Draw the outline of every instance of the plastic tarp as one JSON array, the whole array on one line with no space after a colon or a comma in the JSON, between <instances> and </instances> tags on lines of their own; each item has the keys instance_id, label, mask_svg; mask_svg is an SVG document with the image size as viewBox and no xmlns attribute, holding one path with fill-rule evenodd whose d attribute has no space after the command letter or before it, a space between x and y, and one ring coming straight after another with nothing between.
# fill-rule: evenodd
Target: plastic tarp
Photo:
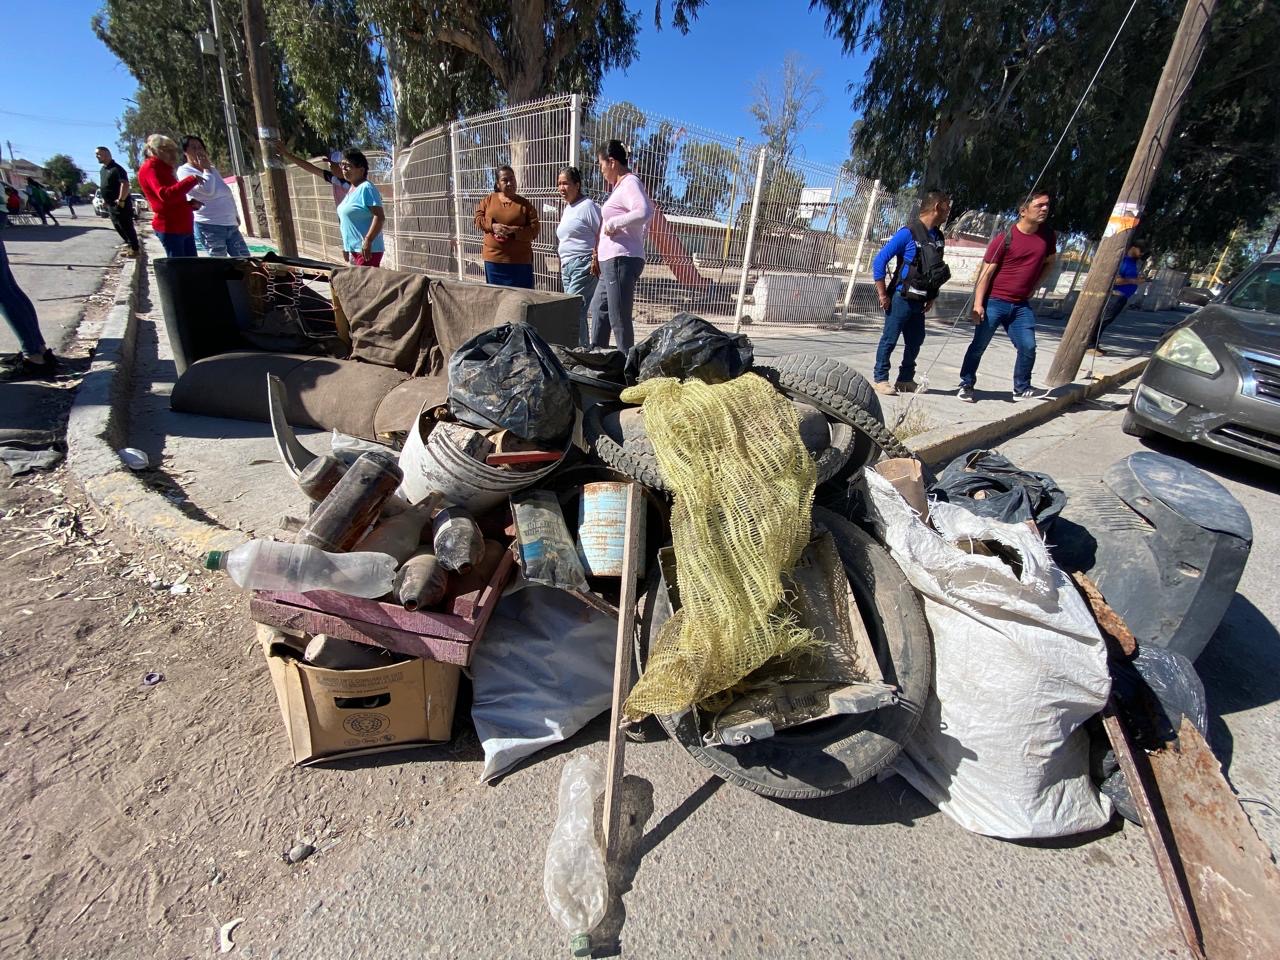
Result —
<instances>
[{"instance_id":1,"label":"plastic tarp","mask_svg":"<svg viewBox=\"0 0 1280 960\"><path fill-rule=\"evenodd\" d=\"M726 333L705 319L686 313L680 313L630 350L626 364L626 382L633 384L660 377L673 377L681 380L694 377L708 384L724 383L750 370L753 362L753 347L746 335Z\"/></svg>"},{"instance_id":2,"label":"plastic tarp","mask_svg":"<svg viewBox=\"0 0 1280 960\"><path fill-rule=\"evenodd\" d=\"M1020 469L1005 457L993 451L978 450L961 455L949 463L929 491L931 496L966 508L976 514L1012 523L1033 519L1046 535L1067 502L1067 497L1050 475Z\"/></svg>"},{"instance_id":3,"label":"plastic tarp","mask_svg":"<svg viewBox=\"0 0 1280 960\"><path fill-rule=\"evenodd\" d=\"M470 670L473 683L472 719L486 758L481 782L503 774L522 759L566 739L611 706L617 619L595 610L565 591L520 580L502 597L487 628L483 643L477 644Z\"/></svg>"},{"instance_id":4,"label":"plastic tarp","mask_svg":"<svg viewBox=\"0 0 1280 960\"><path fill-rule=\"evenodd\" d=\"M1044 543L1029 527L977 516L959 505L932 503L929 528L884 477L867 469L866 482L891 554L922 597L935 646L935 682L920 725L894 767L918 790L966 830L1009 839L1063 836L1100 828L1110 820L1110 802L1101 796L1089 776L1090 739L1081 724L1102 709L1111 690L1105 648L1091 613L1067 576L1052 563ZM962 548L972 541L995 544L999 552L1019 559L1020 572L998 556L984 556Z\"/></svg>"}]
</instances>

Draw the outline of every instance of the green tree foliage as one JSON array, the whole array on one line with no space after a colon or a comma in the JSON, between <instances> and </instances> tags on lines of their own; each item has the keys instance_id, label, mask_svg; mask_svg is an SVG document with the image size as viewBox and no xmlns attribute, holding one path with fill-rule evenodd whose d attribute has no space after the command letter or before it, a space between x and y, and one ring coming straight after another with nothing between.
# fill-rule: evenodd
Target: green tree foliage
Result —
<instances>
[{"instance_id":1,"label":"green tree foliage","mask_svg":"<svg viewBox=\"0 0 1280 960\"><path fill-rule=\"evenodd\" d=\"M1123 0L974 0L960 5L940 0L813 0L811 6L826 10L828 29L843 41L847 52L866 51L873 55L854 102L864 115L852 134L854 156L890 188L939 185L954 192L957 208L1010 209L1033 183L1130 4ZM1189 254L1222 243L1237 222L1255 223L1280 185L1280 87L1275 82L1280 46L1280 9L1264 0L1220 0L1209 44L1180 119L1177 134L1148 206L1144 232L1157 245ZM1127 168L1182 9L1182 0L1156 0L1139 6L1043 182L1056 196L1054 223L1061 229L1097 233L1105 222Z\"/></svg>"},{"instance_id":2,"label":"green tree foliage","mask_svg":"<svg viewBox=\"0 0 1280 960\"><path fill-rule=\"evenodd\" d=\"M49 158L44 165L48 174L49 184L54 187L60 192L78 191L79 185L85 180L85 172L75 164L71 157L65 154L59 153Z\"/></svg>"},{"instance_id":3,"label":"green tree foliage","mask_svg":"<svg viewBox=\"0 0 1280 960\"><path fill-rule=\"evenodd\" d=\"M744 191L740 161L741 143L738 151L713 142L696 141L686 143L681 151L676 171L685 184L680 200L682 207L690 214L719 219L731 215L734 202L741 202Z\"/></svg>"}]
</instances>

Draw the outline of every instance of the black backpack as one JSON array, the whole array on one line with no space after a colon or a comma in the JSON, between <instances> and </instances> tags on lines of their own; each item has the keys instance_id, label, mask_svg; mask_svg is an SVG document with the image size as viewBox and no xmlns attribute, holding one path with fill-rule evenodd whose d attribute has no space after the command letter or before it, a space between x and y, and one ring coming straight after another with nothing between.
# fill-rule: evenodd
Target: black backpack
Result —
<instances>
[{"instance_id":1,"label":"black backpack","mask_svg":"<svg viewBox=\"0 0 1280 960\"><path fill-rule=\"evenodd\" d=\"M916 256L910 264L903 265L901 257L895 271L890 290L897 290L900 277L902 282L901 296L906 300L913 302L928 302L936 299L940 288L951 279L951 271L943 259L945 239L933 239L926 227L917 220L907 226L916 244Z\"/></svg>"}]
</instances>

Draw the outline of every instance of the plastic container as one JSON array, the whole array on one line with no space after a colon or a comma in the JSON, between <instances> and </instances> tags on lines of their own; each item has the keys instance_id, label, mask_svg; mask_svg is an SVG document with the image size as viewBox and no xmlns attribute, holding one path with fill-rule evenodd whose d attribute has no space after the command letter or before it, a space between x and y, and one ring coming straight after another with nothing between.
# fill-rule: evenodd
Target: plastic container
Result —
<instances>
[{"instance_id":1,"label":"plastic container","mask_svg":"<svg viewBox=\"0 0 1280 960\"><path fill-rule=\"evenodd\" d=\"M281 543L267 540L251 540L229 551L211 551L206 558L206 568L213 570L224 570L241 588L305 593L314 590L331 590L352 596L373 599L392 591L397 561L387 554L364 552L339 554L326 552L309 545Z\"/></svg>"},{"instance_id":2,"label":"plastic container","mask_svg":"<svg viewBox=\"0 0 1280 960\"><path fill-rule=\"evenodd\" d=\"M444 599L448 588L448 574L433 551L429 547L416 553L403 564L396 578L397 599L405 609L412 612L424 608L434 607Z\"/></svg>"},{"instance_id":3,"label":"plastic container","mask_svg":"<svg viewBox=\"0 0 1280 960\"><path fill-rule=\"evenodd\" d=\"M296 543L311 545L330 552L345 552L355 546L378 518L382 507L394 493L402 479L402 474L393 457L379 453L364 453L356 460L319 505L296 537Z\"/></svg>"},{"instance_id":4,"label":"plastic container","mask_svg":"<svg viewBox=\"0 0 1280 960\"><path fill-rule=\"evenodd\" d=\"M485 546L483 536L471 513L459 506L449 506L440 511L433 520L433 541L434 551L443 567L448 570L465 575L484 557Z\"/></svg>"},{"instance_id":5,"label":"plastic container","mask_svg":"<svg viewBox=\"0 0 1280 960\"><path fill-rule=\"evenodd\" d=\"M533 485L554 471L560 462L552 462L536 469L522 470L507 470L490 466L466 454L447 430L433 429L424 442L421 426L432 419L424 407L414 429L410 431L399 457L399 464L405 476L399 493L412 503L419 502L433 491L439 491L445 503L455 504L479 516L503 502L513 493Z\"/></svg>"},{"instance_id":6,"label":"plastic container","mask_svg":"<svg viewBox=\"0 0 1280 960\"><path fill-rule=\"evenodd\" d=\"M604 855L596 839L594 816L596 799L604 790L604 777L599 765L583 754L572 758L565 764L560 782L557 819L548 847L544 870L544 893L553 917L564 926L570 937L573 957L589 957L591 953L589 934L603 918L607 904L608 884Z\"/></svg>"}]
</instances>

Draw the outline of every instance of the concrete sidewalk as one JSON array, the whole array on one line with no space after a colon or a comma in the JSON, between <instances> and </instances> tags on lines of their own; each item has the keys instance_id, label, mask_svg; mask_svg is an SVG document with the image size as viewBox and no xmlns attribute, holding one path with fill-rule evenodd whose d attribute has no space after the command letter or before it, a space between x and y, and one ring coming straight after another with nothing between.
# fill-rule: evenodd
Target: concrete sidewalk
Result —
<instances>
[{"instance_id":1,"label":"concrete sidewalk","mask_svg":"<svg viewBox=\"0 0 1280 960\"><path fill-rule=\"evenodd\" d=\"M308 505L280 464L269 425L175 413L168 408L175 367L149 264L163 253L154 237L146 238L147 262L140 265L131 302L124 292L105 337L120 349L105 351L81 395L69 429L70 466L99 505L115 512L130 526L192 557L249 537L272 535L285 515L304 516ZM918 365L920 394L881 398L886 420L921 458L935 463L1047 420L1075 402L1136 375L1161 332L1185 314L1141 314L1130 311L1113 324L1108 339L1116 348L1094 362L1093 377L1062 388L1048 401L1012 403L1008 384L1015 353L1005 334L999 334L985 354L976 404L962 403L954 397L959 368L973 328L964 320L954 326L932 319ZM792 352L811 352L840 359L869 377L881 328L868 321L838 332L811 329L747 328L761 359ZM1048 320L1041 326L1037 371L1047 371L1062 331L1063 321ZM152 469L134 475L122 467L113 451L123 446L139 447L151 457ZM304 430L301 441L316 452L328 451L327 435Z\"/></svg>"}]
</instances>

